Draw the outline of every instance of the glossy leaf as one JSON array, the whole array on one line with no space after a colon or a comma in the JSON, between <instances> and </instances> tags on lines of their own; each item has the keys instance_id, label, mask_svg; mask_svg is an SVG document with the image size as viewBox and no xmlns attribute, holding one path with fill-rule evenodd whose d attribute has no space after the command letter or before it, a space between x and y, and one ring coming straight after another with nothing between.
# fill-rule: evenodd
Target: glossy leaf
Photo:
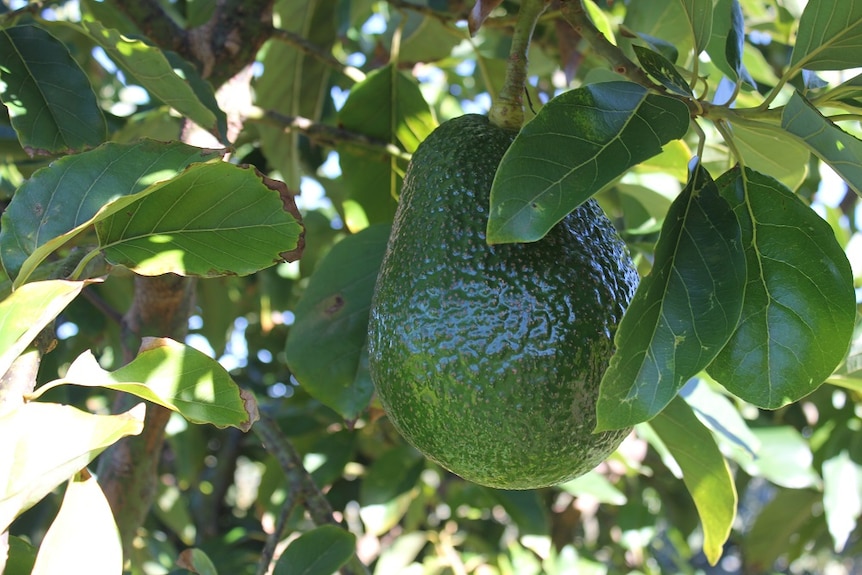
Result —
<instances>
[{"instance_id":1,"label":"glossy leaf","mask_svg":"<svg viewBox=\"0 0 862 575\"><path fill-rule=\"evenodd\" d=\"M315 121L321 116L332 70L331 66L300 49L283 42L273 40L268 43L263 54L263 66L266 71L254 85L257 106L275 111L289 117L300 117ZM323 51L330 49L336 38L336 29L331 3L325 0L294 1L278 1L273 8L279 27L301 36L312 45ZM298 190L302 173L302 163L299 132L286 130L279 126L260 125L260 145L270 165L278 170L291 189Z\"/></svg>"},{"instance_id":2,"label":"glossy leaf","mask_svg":"<svg viewBox=\"0 0 862 575\"><path fill-rule=\"evenodd\" d=\"M87 76L70 54L65 45L43 28L31 25L21 25L0 30L0 60L3 64L0 74L0 98L9 110L9 117L23 148L31 155L68 153L98 146L105 140L107 133L106 122Z\"/></svg>"},{"instance_id":3,"label":"glossy leaf","mask_svg":"<svg viewBox=\"0 0 862 575\"><path fill-rule=\"evenodd\" d=\"M847 451L843 450L837 455L823 462L822 471L824 491L823 498L824 510L829 531L834 541L834 548L837 553L843 551L851 534L857 528L857 521L862 513L862 467L851 459Z\"/></svg>"},{"instance_id":4,"label":"glossy leaf","mask_svg":"<svg viewBox=\"0 0 862 575\"><path fill-rule=\"evenodd\" d=\"M290 260L297 259L301 249L302 226L292 196L282 183L265 177L253 167L232 165L225 161L189 166L183 173L124 209L98 220L95 225L101 247L109 263L124 266L142 275L157 275L171 273L188 276L211 277L226 275L247 275L281 262L283 258Z\"/></svg>"},{"instance_id":5,"label":"glossy leaf","mask_svg":"<svg viewBox=\"0 0 862 575\"><path fill-rule=\"evenodd\" d=\"M197 423L209 423L219 427L235 427L247 432L259 416L256 401L251 393L239 388L224 368L215 360L195 349L166 338L144 338L140 351L133 361L112 372L104 371L90 351L84 352L70 365L64 378L47 383L36 392L40 395L59 385L68 384L92 387L97 386L129 393L177 412L190 421Z\"/></svg>"},{"instance_id":6,"label":"glossy leaf","mask_svg":"<svg viewBox=\"0 0 862 575\"><path fill-rule=\"evenodd\" d=\"M339 122L344 128L393 145L398 149L411 153L433 131L437 124L433 114L425 100L415 78L400 71L392 64L371 72L366 79L354 86L339 114ZM396 206L395 199L400 191L402 171L406 166L403 162L397 163L390 155L348 144L338 146L343 177L350 198L358 202L364 209L370 223L390 222Z\"/></svg>"},{"instance_id":7,"label":"glossy leaf","mask_svg":"<svg viewBox=\"0 0 862 575\"><path fill-rule=\"evenodd\" d=\"M713 4L712 0L679 0L680 7L685 14L689 25L689 29L696 52L695 56L705 49L709 41L712 30L712 24Z\"/></svg>"},{"instance_id":8,"label":"glossy leaf","mask_svg":"<svg viewBox=\"0 0 862 575\"><path fill-rule=\"evenodd\" d=\"M781 489L762 509L751 527L742 540L742 549L748 571L755 573L769 572L776 559L788 550L788 541L798 534L801 528L814 517L814 507L820 503L821 494L813 490Z\"/></svg>"},{"instance_id":9,"label":"glossy leaf","mask_svg":"<svg viewBox=\"0 0 862 575\"><path fill-rule=\"evenodd\" d=\"M796 190L802 183L808 173L810 152L802 143L793 138L788 138L786 131L773 124L761 123L747 123L743 124L733 124L733 142L748 168L775 178L791 190Z\"/></svg>"},{"instance_id":10,"label":"glossy leaf","mask_svg":"<svg viewBox=\"0 0 862 575\"><path fill-rule=\"evenodd\" d=\"M151 94L206 130L219 135L219 122L215 115L198 97L189 81L179 76L161 50L142 41L125 37L116 30L106 28L97 21L83 21L82 25L88 36L100 45L108 56Z\"/></svg>"},{"instance_id":11,"label":"glossy leaf","mask_svg":"<svg viewBox=\"0 0 862 575\"><path fill-rule=\"evenodd\" d=\"M77 296L86 284L82 282L75 282L56 280L27 283L0 302L0 378L7 371L14 361L30 344L39 333L43 329Z\"/></svg>"},{"instance_id":12,"label":"glossy leaf","mask_svg":"<svg viewBox=\"0 0 862 575\"><path fill-rule=\"evenodd\" d=\"M704 535L703 550L711 565L715 565L721 557L724 544L729 536L736 512L737 497L735 485L727 463L709 432L699 421L685 401L677 397L649 424L658 435L681 468L685 485L693 499L701 520Z\"/></svg>"},{"instance_id":13,"label":"glossy leaf","mask_svg":"<svg viewBox=\"0 0 862 575\"><path fill-rule=\"evenodd\" d=\"M836 171L856 193L862 195L862 141L843 130L824 116L806 99L795 91L784 108L781 120L781 127L799 138L817 156Z\"/></svg>"},{"instance_id":14,"label":"glossy leaf","mask_svg":"<svg viewBox=\"0 0 862 575\"><path fill-rule=\"evenodd\" d=\"M637 45L633 45L633 49L643 69L670 91L686 97L692 97L691 89L686 81L677 70L673 63L657 52L642 47Z\"/></svg>"},{"instance_id":15,"label":"glossy leaf","mask_svg":"<svg viewBox=\"0 0 862 575\"><path fill-rule=\"evenodd\" d=\"M204 162L222 155L224 150L205 150L177 142L169 143L142 140L131 144L107 143L92 151L65 157L38 171L21 185L0 220L0 256L6 272L20 285L47 256L94 222L97 217L105 217L124 208L134 201L158 188L194 162Z\"/></svg>"},{"instance_id":16,"label":"glossy leaf","mask_svg":"<svg viewBox=\"0 0 862 575\"><path fill-rule=\"evenodd\" d=\"M552 100L540 110L537 116L522 129L500 163L492 188L490 216L487 228L487 241L492 244L536 241L545 235L556 223L602 188L636 164L660 153L663 145L684 135L689 125L688 108L678 99L648 93L644 88L629 82L609 82L590 85L563 93Z\"/></svg>"},{"instance_id":17,"label":"glossy leaf","mask_svg":"<svg viewBox=\"0 0 862 575\"><path fill-rule=\"evenodd\" d=\"M855 297L850 266L829 225L777 181L756 172L735 168L722 176L717 182L722 194L732 205L742 228L742 244L747 262L748 274L741 320L731 339L707 370L712 377L735 395L760 407L774 409L799 399L816 389L833 371L844 357L852 336L856 312Z\"/></svg>"},{"instance_id":18,"label":"glossy leaf","mask_svg":"<svg viewBox=\"0 0 862 575\"><path fill-rule=\"evenodd\" d=\"M85 573L95 575L115 575L123 571L123 552L118 529L110 506L95 477L91 476L85 469L76 475L67 486L59 512L42 540L33 570L31 575L53 575L59 573Z\"/></svg>"},{"instance_id":19,"label":"glossy leaf","mask_svg":"<svg viewBox=\"0 0 862 575\"><path fill-rule=\"evenodd\" d=\"M36 503L91 462L105 448L125 436L138 434L143 430L144 404L140 404L128 412L117 415L94 415L70 406L46 403L30 402L0 417L0 475L0 532L4 532L15 517Z\"/></svg>"},{"instance_id":20,"label":"glossy leaf","mask_svg":"<svg viewBox=\"0 0 862 575\"><path fill-rule=\"evenodd\" d=\"M331 575L347 563L354 554L355 542L355 536L350 532L335 525L323 525L305 533L289 544L275 565L273 575Z\"/></svg>"},{"instance_id":21,"label":"glossy leaf","mask_svg":"<svg viewBox=\"0 0 862 575\"><path fill-rule=\"evenodd\" d=\"M670 208L656 247L652 272L642 280L615 336L616 351L602 380L597 409L597 430L623 428L649 419L659 413L673 398L686 382L709 364L729 339L737 324L742 306L742 292L745 281L745 257L740 245L739 227L730 205L719 194L715 184L703 168L696 166L689 183Z\"/></svg>"},{"instance_id":22,"label":"glossy leaf","mask_svg":"<svg viewBox=\"0 0 862 575\"><path fill-rule=\"evenodd\" d=\"M803 68L810 70L840 70L862 66L862 3L854 0L809 0L799 21L799 27L790 63L791 67L796 69Z\"/></svg>"},{"instance_id":23,"label":"glossy leaf","mask_svg":"<svg viewBox=\"0 0 862 575\"><path fill-rule=\"evenodd\" d=\"M345 238L335 245L316 269L295 309L295 322L289 333L286 345L286 360L294 376L311 395L330 407L347 419L354 419L366 408L373 393L373 386L367 371L367 354L366 345L369 311L377 275L385 251L391 225L380 224Z\"/></svg>"}]
</instances>

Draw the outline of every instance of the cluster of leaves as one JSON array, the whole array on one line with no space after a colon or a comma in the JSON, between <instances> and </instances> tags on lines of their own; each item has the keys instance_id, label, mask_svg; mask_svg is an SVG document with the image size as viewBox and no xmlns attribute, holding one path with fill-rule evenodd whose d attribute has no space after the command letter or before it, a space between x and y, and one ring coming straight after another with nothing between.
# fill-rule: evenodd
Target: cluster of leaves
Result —
<instances>
[{"instance_id":1,"label":"cluster of leaves","mask_svg":"<svg viewBox=\"0 0 862 575\"><path fill-rule=\"evenodd\" d=\"M796 562L789 570L820 569L838 552L858 552L862 458L857 439L858 356L847 352L857 319L854 276L844 251L856 231L853 192L837 207L810 208L824 165L834 169L854 193L862 191L862 145L857 136L862 82L839 72L861 66L862 4L840 0L781 1L671 0L551 3L536 29L530 54L530 119L500 165L492 194L487 238L495 243L537 240L579 203L595 196L617 224L645 277L617 333L617 352L603 382L598 414L600 429L636 426L635 433L601 469L560 487L530 492L495 491L464 482L431 464L398 437L374 402L365 349L368 307L409 153L440 123L499 93L518 2L278 0L274 22L281 32L257 57L264 71L254 80L252 120L229 138L227 117L209 84L180 56L151 44L108 2L81 1L82 14L6 15L0 31L0 96L9 115L3 137L1 259L6 276L0 306L0 370L6 380L39 344L36 335L53 322L78 330L46 356L25 402L0 396L1 533L10 527L10 574L70 570L71 557L87 558L81 572L117 572L123 559L109 507L85 467L110 443L142 430L142 408L106 416L107 389L127 392L183 415L170 424L156 502L126 563L131 572L253 573L265 539L280 541L284 530L306 533L288 544L274 572L329 573L344 566L362 572L354 552L377 573L687 572L726 556L741 556L750 572ZM129 308L133 276L170 273L201 278L189 341L146 339L135 360L121 366L124 333L99 312ZM249 434L259 403L301 454L305 469L349 531L309 520L286 485L283 462ZM208 18L201 2L165 3L188 28ZM131 115L121 114L125 87L141 86L149 98ZM301 202L302 223L288 188L324 189L320 203ZM182 126L201 135L201 146L178 142ZM303 228L306 248L299 263L273 265L299 256ZM81 516L99 532L82 538ZM189 343L210 350L227 369ZM461 24L470 15L474 36ZM68 481L61 503L56 487Z\"/></svg>"}]
</instances>

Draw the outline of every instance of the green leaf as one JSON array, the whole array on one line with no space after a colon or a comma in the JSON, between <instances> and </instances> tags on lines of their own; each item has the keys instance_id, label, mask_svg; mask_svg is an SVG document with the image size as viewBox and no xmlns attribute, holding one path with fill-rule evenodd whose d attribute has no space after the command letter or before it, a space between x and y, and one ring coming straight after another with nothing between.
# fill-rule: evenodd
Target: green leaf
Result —
<instances>
[{"instance_id":1,"label":"green leaf","mask_svg":"<svg viewBox=\"0 0 862 575\"><path fill-rule=\"evenodd\" d=\"M8 109L11 122L22 146L31 155L69 153L97 146L107 138L106 122L87 76L72 57L65 45L44 29L29 24L0 30L0 98Z\"/></svg>"},{"instance_id":2,"label":"green leaf","mask_svg":"<svg viewBox=\"0 0 862 575\"><path fill-rule=\"evenodd\" d=\"M9 549L4 571L2 575L31 575L37 552L36 548L22 538L10 535L8 539Z\"/></svg>"},{"instance_id":3,"label":"green leaf","mask_svg":"<svg viewBox=\"0 0 862 575\"><path fill-rule=\"evenodd\" d=\"M796 190L802 183L807 175L810 153L808 149L794 138L788 138L785 130L773 124L749 122L745 124L733 123L733 142L741 155L745 165L753 170L773 177L792 190Z\"/></svg>"},{"instance_id":4,"label":"green leaf","mask_svg":"<svg viewBox=\"0 0 862 575\"><path fill-rule=\"evenodd\" d=\"M517 526L520 534L546 536L550 535L550 520L545 503L537 490L504 490L482 487L493 500L502 507Z\"/></svg>"},{"instance_id":5,"label":"green leaf","mask_svg":"<svg viewBox=\"0 0 862 575\"><path fill-rule=\"evenodd\" d=\"M819 477L812 467L813 456L807 440L794 428L789 426L775 426L764 428L751 429L760 445L756 458L751 461L739 461L745 472L754 477L762 477L777 485L793 489L801 489L811 487L819 488L821 482Z\"/></svg>"},{"instance_id":6,"label":"green leaf","mask_svg":"<svg viewBox=\"0 0 862 575\"><path fill-rule=\"evenodd\" d=\"M684 136L689 124L689 110L680 100L648 93L645 88L628 82L610 82L590 85L563 93L553 99L522 129L501 161L492 187L490 215L487 230L487 241L491 244L535 241L543 237L556 223L602 188L636 164L658 154L665 143Z\"/></svg>"},{"instance_id":7,"label":"green leaf","mask_svg":"<svg viewBox=\"0 0 862 575\"><path fill-rule=\"evenodd\" d=\"M287 364L298 381L311 395L336 411L347 419L354 419L366 408L373 393L373 386L368 375L366 343L369 311L377 275L385 250L391 227L387 224L379 224L347 237L335 245L317 267L295 309L295 322L290 330L285 347Z\"/></svg>"},{"instance_id":8,"label":"green leaf","mask_svg":"<svg viewBox=\"0 0 862 575\"><path fill-rule=\"evenodd\" d=\"M795 91L782 111L781 128L801 139L806 146L825 163L832 167L857 194L862 195L862 141L843 130L824 116L805 98Z\"/></svg>"},{"instance_id":9,"label":"green leaf","mask_svg":"<svg viewBox=\"0 0 862 575\"><path fill-rule=\"evenodd\" d=\"M353 534L338 526L332 525L323 525L303 534L297 539L290 543L275 565L273 575L331 575L350 560L353 555L356 541Z\"/></svg>"},{"instance_id":10,"label":"green leaf","mask_svg":"<svg viewBox=\"0 0 862 575\"><path fill-rule=\"evenodd\" d=\"M188 570L199 575L218 575L218 572L214 564L203 550L195 548L187 549L181 552L177 560L177 566Z\"/></svg>"},{"instance_id":11,"label":"green leaf","mask_svg":"<svg viewBox=\"0 0 862 575\"><path fill-rule=\"evenodd\" d=\"M86 284L82 282L75 282L56 280L28 283L12 293L9 297L0 302L0 378L7 371L14 361L30 344L40 331L46 327L81 291Z\"/></svg>"},{"instance_id":12,"label":"green leaf","mask_svg":"<svg viewBox=\"0 0 862 575\"><path fill-rule=\"evenodd\" d=\"M799 534L800 529L815 516L813 508L821 502L821 494L812 490L781 489L775 496L760 512L754 523L742 539L742 551L745 558L747 572L756 573L770 572L772 566L777 558L787 551L789 541Z\"/></svg>"},{"instance_id":13,"label":"green leaf","mask_svg":"<svg viewBox=\"0 0 862 575\"><path fill-rule=\"evenodd\" d=\"M318 59L299 48L280 41L271 40L265 48L263 60L264 73L254 85L257 104L262 108L274 111L289 117L300 117L315 121L320 119L332 69L329 64ZM273 16L278 22L278 27L298 35L323 52L331 48L336 39L336 27L331 2L320 0L283 0L275 3ZM286 132L282 127L260 125L260 144L269 164L278 170L291 189L298 190L302 173L300 153L300 134L295 131Z\"/></svg>"},{"instance_id":14,"label":"green leaf","mask_svg":"<svg viewBox=\"0 0 862 575\"><path fill-rule=\"evenodd\" d=\"M834 541L834 550L839 553L844 550L850 535L857 528L857 521L862 513L862 467L850 458L847 450L842 450L839 454L823 462L822 471L824 492L823 497L824 510L829 531Z\"/></svg>"},{"instance_id":15,"label":"green leaf","mask_svg":"<svg viewBox=\"0 0 862 575\"><path fill-rule=\"evenodd\" d=\"M339 114L339 122L344 128L392 145L411 154L433 130L437 124L432 112L423 96L416 79L391 64L371 72L365 80L353 87ZM400 191L404 162L397 162L390 154L345 143L338 147L344 183L351 198L361 204L371 224L391 221L396 205L395 199Z\"/></svg>"},{"instance_id":16,"label":"green leaf","mask_svg":"<svg viewBox=\"0 0 862 575\"><path fill-rule=\"evenodd\" d=\"M689 24L688 28L690 32L696 52L695 57L706 48L711 36L712 28L713 0L679 0L680 7L685 14Z\"/></svg>"},{"instance_id":17,"label":"green leaf","mask_svg":"<svg viewBox=\"0 0 862 575\"><path fill-rule=\"evenodd\" d=\"M152 192L194 162L202 162L222 155L224 150L205 150L177 142L168 143L144 140L129 144L107 143L91 151L65 157L38 171L20 187L0 219L0 255L5 270L19 287L46 257L94 222L97 217L105 217L124 208L142 196Z\"/></svg>"},{"instance_id":18,"label":"green leaf","mask_svg":"<svg viewBox=\"0 0 862 575\"><path fill-rule=\"evenodd\" d=\"M424 467L425 460L417 450L406 444L402 444L385 452L371 464L363 481L360 486L359 501L363 507L371 505L386 503L414 489Z\"/></svg>"},{"instance_id":19,"label":"green leaf","mask_svg":"<svg viewBox=\"0 0 862 575\"><path fill-rule=\"evenodd\" d=\"M85 33L93 40L98 43L112 60L151 94L206 130L219 136L219 121L216 116L199 98L190 81L178 75L164 53L158 48L147 44L142 41L131 39L121 35L119 31L107 28L98 22L90 20L81 23L81 28L74 26L80 31Z\"/></svg>"},{"instance_id":20,"label":"green leaf","mask_svg":"<svg viewBox=\"0 0 862 575\"><path fill-rule=\"evenodd\" d=\"M15 517L36 503L91 462L101 451L124 436L138 434L143 430L144 407L142 403L126 413L115 415L94 415L70 406L46 403L30 402L0 417L0 437L4 438L0 445L0 533L4 532Z\"/></svg>"},{"instance_id":21,"label":"green leaf","mask_svg":"<svg viewBox=\"0 0 862 575\"><path fill-rule=\"evenodd\" d=\"M42 540L33 570L32 575L52 575L58 573L85 573L95 575L114 575L123 571L123 551L119 532L110 506L96 479L88 473L85 469L69 481L59 512Z\"/></svg>"},{"instance_id":22,"label":"green leaf","mask_svg":"<svg viewBox=\"0 0 862 575\"><path fill-rule=\"evenodd\" d=\"M737 461L750 462L758 456L761 446L757 437L748 426L738 409L726 396L712 389L704 379L693 379L680 391L680 395L689 405L703 424L712 430L720 445L730 448L724 452Z\"/></svg>"},{"instance_id":23,"label":"green leaf","mask_svg":"<svg viewBox=\"0 0 862 575\"><path fill-rule=\"evenodd\" d=\"M101 248L110 264L124 266L142 275L157 275L171 273L188 276L211 277L226 275L247 275L281 262L296 259L301 248L302 225L291 195L284 184L264 176L254 168L217 161L190 166L181 174L131 205L97 221L96 228Z\"/></svg>"},{"instance_id":24,"label":"green leaf","mask_svg":"<svg viewBox=\"0 0 862 575\"><path fill-rule=\"evenodd\" d=\"M735 485L727 463L709 432L699 421L685 401L677 397L656 417L649 424L658 435L681 468L685 485L692 497L700 517L704 535L703 550L711 565L715 565L722 554L724 544L729 536L736 512L737 497Z\"/></svg>"},{"instance_id":25,"label":"green leaf","mask_svg":"<svg viewBox=\"0 0 862 575\"><path fill-rule=\"evenodd\" d=\"M633 2L627 6L624 23L625 27L640 34L663 40L679 54L684 54L682 64L685 64L693 47L693 40L691 24L686 12L679 7L682 0L652 0L648 2ZM669 58L675 62L676 58Z\"/></svg>"},{"instance_id":26,"label":"green leaf","mask_svg":"<svg viewBox=\"0 0 862 575\"><path fill-rule=\"evenodd\" d=\"M235 427L247 432L259 416L256 401L251 393L239 388L224 368L215 360L193 348L167 338L144 338L141 348L134 360L113 372L104 371L90 351L84 352L70 365L64 378L47 383L36 391L36 397L59 385L68 384L91 387L101 387L126 392L181 414L188 420L195 423L209 423L219 427Z\"/></svg>"},{"instance_id":27,"label":"green leaf","mask_svg":"<svg viewBox=\"0 0 862 575\"><path fill-rule=\"evenodd\" d=\"M729 204L719 194L716 186L705 169L698 165L694 169L689 183L670 208L657 243L652 271L640 284L620 324L615 337L616 351L602 380L597 409L597 430L623 428L649 419L657 414L668 404L687 381L707 366L725 345L737 325L742 307L742 292L745 281L745 257L740 245L739 226Z\"/></svg>"},{"instance_id":28,"label":"green leaf","mask_svg":"<svg viewBox=\"0 0 862 575\"><path fill-rule=\"evenodd\" d=\"M577 497L586 495L594 498L600 503L619 506L627 503L627 499L626 495L611 483L605 476L594 470L584 475L565 483L559 485L559 488Z\"/></svg>"},{"instance_id":29,"label":"green leaf","mask_svg":"<svg viewBox=\"0 0 862 575\"><path fill-rule=\"evenodd\" d=\"M799 21L799 26L790 64L792 69L825 70L840 70L862 66L862 3L852 0L809 0Z\"/></svg>"},{"instance_id":30,"label":"green leaf","mask_svg":"<svg viewBox=\"0 0 862 575\"><path fill-rule=\"evenodd\" d=\"M738 0L718 0L713 10L713 31L707 48L707 52L715 65L733 80L740 79L755 88L756 84L743 62L743 58L745 47L745 25L744 16Z\"/></svg>"},{"instance_id":31,"label":"green leaf","mask_svg":"<svg viewBox=\"0 0 862 575\"><path fill-rule=\"evenodd\" d=\"M640 63L646 71L670 91L686 97L692 97L691 89L686 81L676 69L673 63L659 53L637 45L633 45L633 49Z\"/></svg>"},{"instance_id":32,"label":"green leaf","mask_svg":"<svg viewBox=\"0 0 862 575\"><path fill-rule=\"evenodd\" d=\"M849 263L830 226L777 181L756 172L734 168L722 176L717 182L723 196L731 203L742 228L742 239L748 270L742 315L738 326L726 346L706 370L712 377L737 396L760 407L774 409L799 399L816 389L836 368L846 353L853 333L856 311L852 274Z\"/></svg>"}]
</instances>

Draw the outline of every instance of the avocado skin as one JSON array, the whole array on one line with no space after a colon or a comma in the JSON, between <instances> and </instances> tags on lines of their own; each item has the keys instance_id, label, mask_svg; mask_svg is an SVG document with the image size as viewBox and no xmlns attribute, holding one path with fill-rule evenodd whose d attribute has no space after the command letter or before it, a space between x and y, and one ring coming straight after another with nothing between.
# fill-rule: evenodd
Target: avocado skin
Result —
<instances>
[{"instance_id":1,"label":"avocado skin","mask_svg":"<svg viewBox=\"0 0 862 575\"><path fill-rule=\"evenodd\" d=\"M467 115L443 123L418 147L408 167L389 242L375 288L369 324L369 368L379 399L397 431L430 459L463 478L486 486L508 489L532 489L560 483L590 471L615 450L630 430L626 429L593 434L599 384L613 350L613 333L638 284L638 275L621 239L595 200L589 200L565 218L539 242L488 246L485 237L490 191L496 168L515 135L490 124L485 116Z\"/></svg>"}]
</instances>

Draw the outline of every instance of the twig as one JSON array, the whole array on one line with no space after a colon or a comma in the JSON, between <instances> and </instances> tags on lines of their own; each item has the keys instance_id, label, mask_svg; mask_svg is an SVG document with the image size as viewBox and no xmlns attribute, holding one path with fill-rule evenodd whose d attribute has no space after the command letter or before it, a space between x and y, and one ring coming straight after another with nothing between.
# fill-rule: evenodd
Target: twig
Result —
<instances>
[{"instance_id":1,"label":"twig","mask_svg":"<svg viewBox=\"0 0 862 575\"><path fill-rule=\"evenodd\" d=\"M268 571L274 557L275 549L285 530L287 522L295 507L298 501L299 491L288 489L285 500L279 512L273 532L267 538L258 563L256 575L265 575Z\"/></svg>"},{"instance_id":2,"label":"twig","mask_svg":"<svg viewBox=\"0 0 862 575\"><path fill-rule=\"evenodd\" d=\"M343 143L353 144L369 150L377 151L404 160L409 160L411 155L405 152L395 145L391 143L337 127L319 123L301 116L290 116L271 110L265 110L257 107L253 107L246 111L246 120L253 121L260 121L281 127L286 131L296 131L303 134L318 143L334 146Z\"/></svg>"},{"instance_id":3,"label":"twig","mask_svg":"<svg viewBox=\"0 0 862 575\"><path fill-rule=\"evenodd\" d=\"M340 72L355 82L360 82L365 78L365 74L360 70L352 66L346 65L341 62L330 53L326 51L299 35L290 31L278 28L273 28L272 33L272 38L282 41L317 59Z\"/></svg>"}]
</instances>

